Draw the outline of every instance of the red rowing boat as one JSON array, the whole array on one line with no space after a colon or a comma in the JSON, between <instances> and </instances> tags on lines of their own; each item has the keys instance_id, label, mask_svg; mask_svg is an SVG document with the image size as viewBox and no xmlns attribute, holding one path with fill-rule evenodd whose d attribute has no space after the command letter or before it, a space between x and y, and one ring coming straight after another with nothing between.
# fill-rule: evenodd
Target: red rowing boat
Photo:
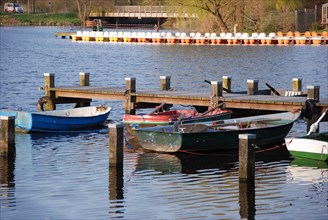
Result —
<instances>
[{"instance_id":1,"label":"red rowing boat","mask_svg":"<svg viewBox=\"0 0 328 220\"><path fill-rule=\"evenodd\" d=\"M214 108L211 108L205 112L201 113L197 112L197 110L193 109L175 109L164 111L163 107L166 103L162 103L161 105L156 107L151 113L147 114L139 114L137 115L125 114L123 119L123 123L126 124L150 125L165 125L172 124L178 120L182 123L191 123L207 121L213 121L227 119L231 118L232 111L224 109L220 109L224 104L218 106Z\"/></svg>"}]
</instances>

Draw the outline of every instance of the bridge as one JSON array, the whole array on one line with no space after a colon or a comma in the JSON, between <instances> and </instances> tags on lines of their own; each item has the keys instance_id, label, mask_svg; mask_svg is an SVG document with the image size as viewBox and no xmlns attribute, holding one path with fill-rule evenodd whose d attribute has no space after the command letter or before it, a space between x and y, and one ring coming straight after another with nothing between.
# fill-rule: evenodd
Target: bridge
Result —
<instances>
[{"instance_id":1,"label":"bridge","mask_svg":"<svg viewBox=\"0 0 328 220\"><path fill-rule=\"evenodd\" d=\"M178 7L166 6L116 6L111 9L107 11L106 10L100 11L92 11L89 16L91 19L104 18L139 18L137 19L146 18L193 18L197 17L196 14L191 14L190 16L187 12L179 10L179 8Z\"/></svg>"}]
</instances>

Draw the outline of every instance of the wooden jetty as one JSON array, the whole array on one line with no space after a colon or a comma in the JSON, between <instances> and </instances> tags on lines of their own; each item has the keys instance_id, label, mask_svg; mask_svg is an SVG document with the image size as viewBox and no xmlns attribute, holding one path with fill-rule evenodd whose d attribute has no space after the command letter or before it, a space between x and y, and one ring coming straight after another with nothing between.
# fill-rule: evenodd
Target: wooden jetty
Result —
<instances>
[{"instance_id":1,"label":"wooden jetty","mask_svg":"<svg viewBox=\"0 0 328 220\"><path fill-rule=\"evenodd\" d=\"M57 38L61 38L65 39L66 38L72 39L72 35L76 34L76 32L56 32L55 35Z\"/></svg>"},{"instance_id":2,"label":"wooden jetty","mask_svg":"<svg viewBox=\"0 0 328 220\"><path fill-rule=\"evenodd\" d=\"M45 86L41 89L45 89L45 96L38 101L39 110L52 110L57 104L68 103L78 103L79 106L85 105L89 105L93 99L104 100L118 100L123 101L124 107L126 113L135 114L136 109L148 108L152 108L164 102L167 104L174 104L191 105L197 107L214 107L220 103L225 102L227 108L234 110L258 110L281 111L290 111L294 108L299 109L303 107L307 99L312 99L316 102L315 105L316 110L312 120L315 121L328 107L328 99L322 100L319 95L320 86L307 86L307 96L283 96L271 95L272 91L270 89L266 90L258 90L258 80L247 80L247 91L235 93L225 93L224 91L231 91L231 77L224 76L221 81L211 81L211 89L207 92L177 91L171 89L170 82L171 76L160 76L160 85L158 90L136 89L136 78L125 78L125 87L104 87L90 86L90 73L80 73L80 86L75 86L55 87L55 75L51 73L44 73ZM293 79L293 91L297 94L301 94L300 90L302 81L301 79ZM291 94L289 90L285 94Z\"/></svg>"}]
</instances>

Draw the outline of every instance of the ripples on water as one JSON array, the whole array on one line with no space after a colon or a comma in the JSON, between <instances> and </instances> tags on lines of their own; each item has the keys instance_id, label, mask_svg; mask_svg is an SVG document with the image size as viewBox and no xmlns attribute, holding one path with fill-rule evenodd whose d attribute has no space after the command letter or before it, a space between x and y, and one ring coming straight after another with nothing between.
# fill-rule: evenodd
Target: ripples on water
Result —
<instances>
[{"instance_id":1,"label":"ripples on water","mask_svg":"<svg viewBox=\"0 0 328 220\"><path fill-rule=\"evenodd\" d=\"M236 153L197 155L148 153L126 145L124 159L124 168L108 168L108 137L106 133L89 132L85 133L45 134L20 134L16 136L17 155L15 159L1 160L1 219L101 219L115 217L130 219L176 219L180 218L237 219L246 217L260 219L327 219L328 173L326 163L311 163L307 161L291 160L284 147L257 155L255 188L238 184L238 157ZM303 78L303 89L308 85L319 85L322 97L327 97L327 61L328 55L327 46L217 46L122 44L73 42L54 38L54 33L64 29L44 28L11 28L1 27L0 108L14 109L20 107L29 111L35 111L38 98L44 94L37 89L43 85L43 72L55 73L57 85L78 85L80 71L91 73L91 85L102 86L124 86L124 77L137 77L137 88L159 88L159 75L171 75L171 86L178 90L209 91L210 89L204 80L220 80L223 75L232 76L232 87L234 91L246 90L246 79L260 79L260 89L266 89L264 83L268 82L278 88L291 88L291 80L295 77ZM122 102L109 102L99 100L93 104L104 103L113 107L110 117L113 123L121 121L123 113ZM289 136L293 136L304 133L305 123L301 120L296 122Z\"/></svg>"}]
</instances>

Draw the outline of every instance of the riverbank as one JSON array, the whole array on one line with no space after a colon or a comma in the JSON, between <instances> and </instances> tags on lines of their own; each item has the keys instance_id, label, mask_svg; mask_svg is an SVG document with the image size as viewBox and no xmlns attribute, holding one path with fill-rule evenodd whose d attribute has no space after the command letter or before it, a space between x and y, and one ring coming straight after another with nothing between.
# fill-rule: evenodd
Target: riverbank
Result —
<instances>
[{"instance_id":1,"label":"riverbank","mask_svg":"<svg viewBox=\"0 0 328 220\"><path fill-rule=\"evenodd\" d=\"M0 13L0 25L3 26L80 26L81 22L76 15L77 14L71 13L58 13L54 14L52 13L32 14L20 13L22 14L12 13Z\"/></svg>"}]
</instances>

